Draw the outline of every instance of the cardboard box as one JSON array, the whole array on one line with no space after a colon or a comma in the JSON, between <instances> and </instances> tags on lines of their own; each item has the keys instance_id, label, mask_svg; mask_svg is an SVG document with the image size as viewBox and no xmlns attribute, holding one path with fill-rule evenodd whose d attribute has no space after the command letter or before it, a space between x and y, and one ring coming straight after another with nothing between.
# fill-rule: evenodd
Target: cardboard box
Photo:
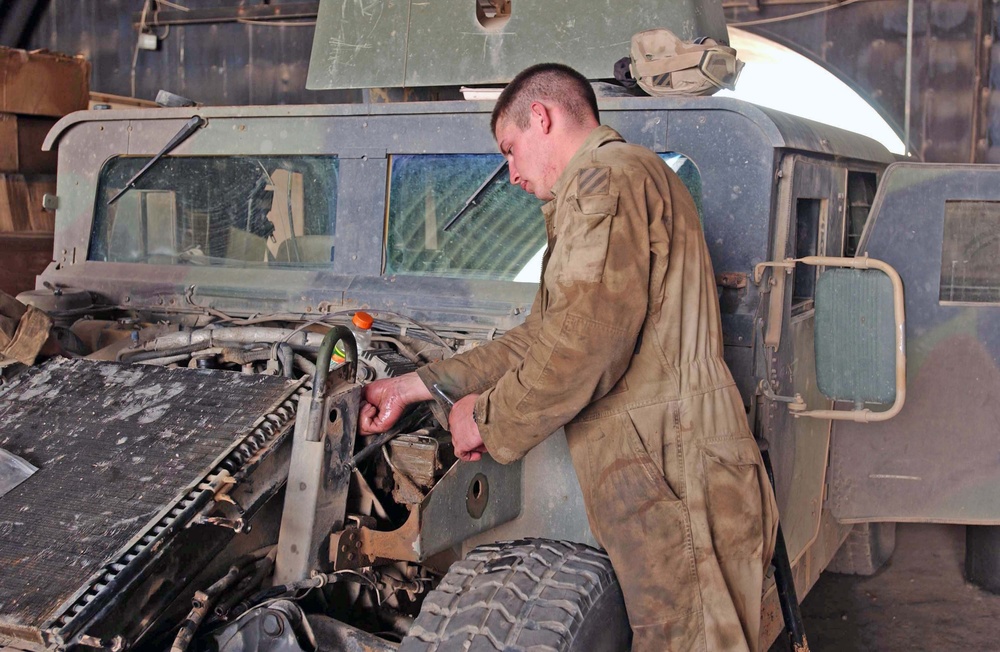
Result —
<instances>
[{"instance_id":1,"label":"cardboard box","mask_svg":"<svg viewBox=\"0 0 1000 652\"><path fill-rule=\"evenodd\" d=\"M42 209L42 198L45 193L56 194L56 179L54 175L42 175L0 174L0 232L54 232L54 213Z\"/></svg>"},{"instance_id":2,"label":"cardboard box","mask_svg":"<svg viewBox=\"0 0 1000 652\"><path fill-rule=\"evenodd\" d=\"M45 137L57 120L53 118L0 113L0 173L42 173L51 174L56 173L57 151L43 152L41 147Z\"/></svg>"},{"instance_id":3,"label":"cardboard box","mask_svg":"<svg viewBox=\"0 0 1000 652\"><path fill-rule=\"evenodd\" d=\"M4 47L0 47L0 112L53 117L61 117L71 112L88 108L89 95L90 63L83 58L38 51L34 52Z\"/></svg>"}]
</instances>

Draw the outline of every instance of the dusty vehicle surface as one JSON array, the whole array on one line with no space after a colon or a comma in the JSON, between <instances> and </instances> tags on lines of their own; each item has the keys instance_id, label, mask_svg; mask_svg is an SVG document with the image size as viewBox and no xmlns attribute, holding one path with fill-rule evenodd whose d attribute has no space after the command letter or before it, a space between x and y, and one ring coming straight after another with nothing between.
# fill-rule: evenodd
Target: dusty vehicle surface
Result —
<instances>
[{"instance_id":1,"label":"dusty vehicle surface","mask_svg":"<svg viewBox=\"0 0 1000 652\"><path fill-rule=\"evenodd\" d=\"M471 638L499 649L626 649L628 630L613 572L591 536L563 437L557 432L517 464L457 463L439 419L444 402L417 407L388 438L356 435L361 385L486 342L523 320L533 297L547 238L536 201L494 174L501 162L489 131L490 102L430 102L385 105L171 109L76 113L59 122L47 142L60 151L54 259L28 297L51 314L68 357L6 374L0 393L0 446L27 459L40 470L0 499L0 644L15 649L434 649ZM997 215L997 170L931 169L898 163L873 140L732 100L602 97L602 121L665 158L696 196L717 276L726 354L757 436L768 443L786 547L801 598L858 523L909 520L997 523L995 468L956 454L934 469L933 458L882 450L898 422L930 402L933 350L960 322L970 357L996 374L996 354L984 324L998 285L987 257L958 269L976 235L977 215ZM328 373L330 349L359 309L374 314L372 347ZM767 580L762 638L772 641L782 625L772 580ZM899 482L938 475L937 488L886 491ZM918 342L921 367L905 366L905 338ZM190 123L189 135L168 156L152 158ZM879 560L855 557L837 562L848 571ZM934 438L900 432L914 451ZM863 557L873 538L854 532ZM910 319L903 323L903 285Z\"/></svg>"}]
</instances>

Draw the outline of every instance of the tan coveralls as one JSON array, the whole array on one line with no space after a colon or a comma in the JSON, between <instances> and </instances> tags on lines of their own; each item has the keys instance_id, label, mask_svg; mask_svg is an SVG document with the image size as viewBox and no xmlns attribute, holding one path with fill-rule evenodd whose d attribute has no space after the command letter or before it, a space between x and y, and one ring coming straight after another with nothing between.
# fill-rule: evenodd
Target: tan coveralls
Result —
<instances>
[{"instance_id":1,"label":"tan coveralls","mask_svg":"<svg viewBox=\"0 0 1000 652\"><path fill-rule=\"evenodd\" d=\"M595 128L554 186L555 199L544 206L548 238L541 285L527 320L494 342L418 371L428 388L434 382L453 397L481 391L475 408L480 432L490 454L504 464L517 459L563 425L594 535L609 554L621 584L634 636L633 650L757 650L763 573L771 558L776 532L776 506L756 445L749 431L742 401L723 358L720 316L713 270L694 203L681 181L654 152L626 143L613 129Z\"/></svg>"}]
</instances>

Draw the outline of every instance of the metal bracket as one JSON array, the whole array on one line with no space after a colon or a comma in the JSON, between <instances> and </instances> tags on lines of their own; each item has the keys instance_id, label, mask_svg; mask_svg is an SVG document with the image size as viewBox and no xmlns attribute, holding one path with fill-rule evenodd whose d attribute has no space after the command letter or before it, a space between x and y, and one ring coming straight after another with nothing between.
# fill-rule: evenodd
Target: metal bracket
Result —
<instances>
[{"instance_id":1,"label":"metal bracket","mask_svg":"<svg viewBox=\"0 0 1000 652\"><path fill-rule=\"evenodd\" d=\"M785 269L786 274L790 274L794 269L796 261L795 259L787 259L783 261L772 261L760 263L755 265L753 275L755 285L760 285L763 278L764 271L768 268L781 268Z\"/></svg>"},{"instance_id":2,"label":"metal bracket","mask_svg":"<svg viewBox=\"0 0 1000 652\"><path fill-rule=\"evenodd\" d=\"M288 583L308 578L312 570L327 571L331 565L327 540L330 531L342 530L346 517L346 508L351 473L340 461L349 458L354 446L360 402L360 386L345 383L338 391L328 391L320 396L300 396L295 426L292 454L286 487L274 574L274 583ZM319 425L318 442L313 428Z\"/></svg>"},{"instance_id":3,"label":"metal bracket","mask_svg":"<svg viewBox=\"0 0 1000 652\"><path fill-rule=\"evenodd\" d=\"M403 525L393 531L380 531L363 524L332 534L330 539L329 556L336 569L353 568L372 564L376 558L420 562L479 533L490 529L517 517L521 509L521 489L522 461L503 466L488 457L477 462L461 462L454 464L419 504L410 506L409 516Z\"/></svg>"}]
</instances>

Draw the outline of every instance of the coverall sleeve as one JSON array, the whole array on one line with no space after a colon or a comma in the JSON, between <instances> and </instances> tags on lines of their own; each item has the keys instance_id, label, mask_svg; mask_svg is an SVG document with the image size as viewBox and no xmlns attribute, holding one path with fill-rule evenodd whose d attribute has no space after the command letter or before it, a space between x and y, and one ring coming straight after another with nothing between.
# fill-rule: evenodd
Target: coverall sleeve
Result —
<instances>
[{"instance_id":1,"label":"coverall sleeve","mask_svg":"<svg viewBox=\"0 0 1000 652\"><path fill-rule=\"evenodd\" d=\"M669 198L661 197L643 170L614 170L608 192L598 196L569 196L558 220L556 242L545 275L545 310L521 361L480 396L476 405L480 433L490 454L501 463L513 462L614 387L628 367L647 313L650 255L648 219L669 219Z\"/></svg>"},{"instance_id":2,"label":"coverall sleeve","mask_svg":"<svg viewBox=\"0 0 1000 652\"><path fill-rule=\"evenodd\" d=\"M470 393L479 393L495 384L503 374L519 364L537 332L539 324L539 298L536 294L531 310L524 322L507 332L498 339L472 349L454 357L419 368L417 374L429 389L435 384L454 401Z\"/></svg>"}]
</instances>

